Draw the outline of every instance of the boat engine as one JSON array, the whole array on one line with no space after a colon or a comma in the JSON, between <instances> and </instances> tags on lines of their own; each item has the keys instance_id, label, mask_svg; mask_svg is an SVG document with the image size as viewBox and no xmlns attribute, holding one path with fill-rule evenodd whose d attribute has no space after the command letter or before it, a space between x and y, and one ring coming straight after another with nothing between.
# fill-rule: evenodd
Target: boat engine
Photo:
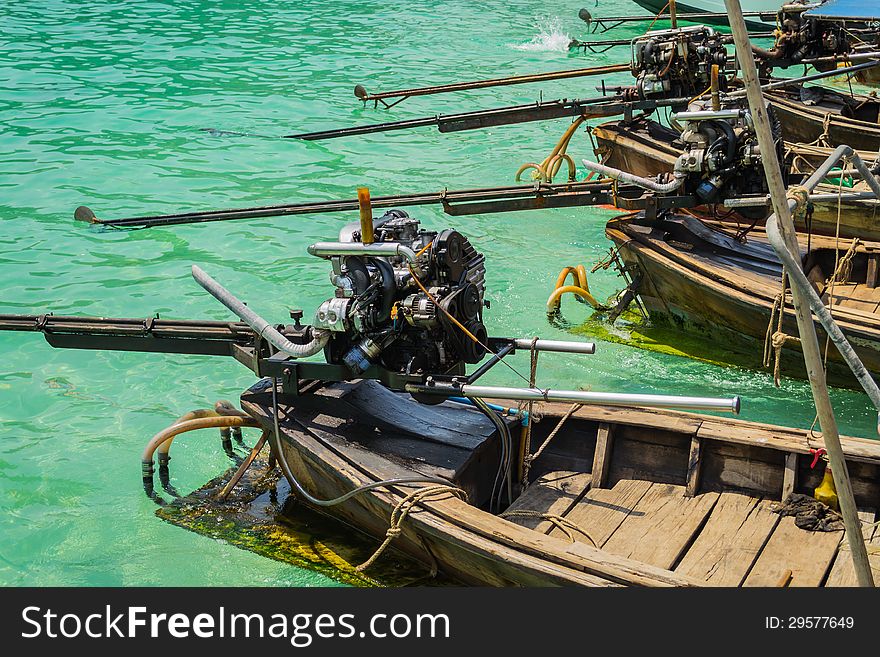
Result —
<instances>
[{"instance_id":1,"label":"boat engine","mask_svg":"<svg viewBox=\"0 0 880 657\"><path fill-rule=\"evenodd\" d=\"M338 243L319 243L309 248L310 253L330 259L332 267L330 279L336 289L335 295L318 306L312 328L331 332L325 348L327 363L343 364L354 374L361 374L372 364L403 374L434 373L463 374L465 363L478 363L484 357L487 332L482 320L485 286L485 257L459 232L449 229L438 232L423 230L418 221L403 211L391 210L373 221L374 243L363 244L360 223L351 223L341 230Z\"/></svg>"},{"instance_id":2,"label":"boat engine","mask_svg":"<svg viewBox=\"0 0 880 657\"><path fill-rule=\"evenodd\" d=\"M753 46L753 50L760 60L762 77L770 77L773 67L786 68L808 59L845 55L853 50L853 41L852 32L848 31L844 23L835 22L805 15L807 10L815 7L815 3L796 0L782 6L777 15L777 27L774 32L775 42L772 48L768 50ZM816 70L832 70L837 67L837 62L815 63Z\"/></svg>"},{"instance_id":3,"label":"boat engine","mask_svg":"<svg viewBox=\"0 0 880 657\"><path fill-rule=\"evenodd\" d=\"M745 195L767 193L768 189L761 160L761 155L750 114L747 109L726 109L717 111L697 109L692 105L691 110L672 115L682 128L680 139L685 150L678 158L674 167L675 177L685 178L684 189L693 193L706 204L717 203L727 198ZM778 121L768 107L780 158L782 147L781 131Z\"/></svg>"},{"instance_id":4,"label":"boat engine","mask_svg":"<svg viewBox=\"0 0 880 657\"><path fill-rule=\"evenodd\" d=\"M721 92L726 90L727 80L725 73L727 62L727 52L721 37L711 28L704 25L690 27L653 31L633 40L631 47L631 71L636 80L635 92L640 100L654 96L690 98L706 90L710 86L713 64L719 67L719 84Z\"/></svg>"}]
</instances>

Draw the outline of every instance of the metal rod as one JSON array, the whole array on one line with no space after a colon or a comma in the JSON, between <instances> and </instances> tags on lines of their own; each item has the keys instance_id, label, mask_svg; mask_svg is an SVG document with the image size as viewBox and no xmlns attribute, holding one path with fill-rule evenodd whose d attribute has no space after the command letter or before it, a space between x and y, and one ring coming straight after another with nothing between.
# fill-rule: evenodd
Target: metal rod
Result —
<instances>
[{"instance_id":1,"label":"metal rod","mask_svg":"<svg viewBox=\"0 0 880 657\"><path fill-rule=\"evenodd\" d=\"M596 349L595 343L591 342L585 342L565 341L538 339L534 344L535 351L542 351L564 353L589 354L594 354ZM516 348L524 350L533 348L533 340L530 338L518 338L513 341Z\"/></svg>"},{"instance_id":2,"label":"metal rod","mask_svg":"<svg viewBox=\"0 0 880 657\"><path fill-rule=\"evenodd\" d=\"M775 81L761 86L762 91L766 91L802 83L843 75L847 75L878 66L880 61L871 61L842 69L836 69L800 77ZM740 98L746 96L746 90L741 90L726 94L726 98Z\"/></svg>"},{"instance_id":3,"label":"metal rod","mask_svg":"<svg viewBox=\"0 0 880 657\"><path fill-rule=\"evenodd\" d=\"M600 96L595 98L570 100L565 99L446 115L437 115L430 117L303 133L283 135L284 139L322 140L430 126L437 126L441 133L456 132L465 130L574 116L586 113L591 106L612 104L623 99L619 96ZM623 111L619 109L615 113Z\"/></svg>"},{"instance_id":4,"label":"metal rod","mask_svg":"<svg viewBox=\"0 0 880 657\"><path fill-rule=\"evenodd\" d=\"M841 444L833 409L828 392L822 358L815 327L807 300L802 298L801 288L796 285L791 288L804 358L825 446L828 453L858 582L862 586L873 586L873 580L845 457ZM781 223L785 246L797 265L795 269L800 270L800 252L786 194L766 106L762 93L743 15L739 0L725 0L746 90L775 216Z\"/></svg>"},{"instance_id":5,"label":"metal rod","mask_svg":"<svg viewBox=\"0 0 880 657\"><path fill-rule=\"evenodd\" d=\"M488 361L484 363L476 370L467 377L466 381L469 385L476 381L497 364L507 355L513 351L516 348L514 343L509 343L497 351Z\"/></svg>"},{"instance_id":6,"label":"metal rod","mask_svg":"<svg viewBox=\"0 0 880 657\"><path fill-rule=\"evenodd\" d=\"M275 328L252 310L196 265L192 265L192 276L201 286L231 311L239 317L259 335L281 352L293 358L301 358L311 356L323 349L330 336L330 332L312 329L313 339L305 344L297 344L290 341Z\"/></svg>"},{"instance_id":7,"label":"metal rod","mask_svg":"<svg viewBox=\"0 0 880 657\"><path fill-rule=\"evenodd\" d=\"M391 98L421 96L502 86L514 85L607 74L630 71L629 63L605 66L574 69L475 81L454 83L416 88L374 93L368 93L362 85L356 85L354 95L364 102L381 100Z\"/></svg>"},{"instance_id":8,"label":"metal rod","mask_svg":"<svg viewBox=\"0 0 880 657\"><path fill-rule=\"evenodd\" d=\"M877 199L873 191L860 191L840 194L831 192L827 193L814 193L809 195L809 200L813 202L820 201L833 201L840 199L843 201L856 201L860 200ZM723 200L723 206L728 208L755 207L765 206L770 204L770 196L736 198Z\"/></svg>"},{"instance_id":9,"label":"metal rod","mask_svg":"<svg viewBox=\"0 0 880 657\"><path fill-rule=\"evenodd\" d=\"M671 192L681 187L685 179L684 175L674 172L674 179L666 183L660 183L655 180L643 177L602 164L584 159L582 162L587 169L594 171L610 178L632 184L657 193L664 194Z\"/></svg>"},{"instance_id":10,"label":"metal rod","mask_svg":"<svg viewBox=\"0 0 880 657\"><path fill-rule=\"evenodd\" d=\"M359 210L359 200L353 199L307 202L235 209L205 211L103 220L95 217L93 212L86 208L89 216L93 217L90 223L120 228L143 228L219 221L244 220L256 218L338 212L351 212ZM394 208L432 204L497 200L506 199L545 197L565 193L576 193L597 194L610 189L607 184L592 182L504 186L499 187L415 193L377 197L371 197L372 208Z\"/></svg>"},{"instance_id":11,"label":"metal rod","mask_svg":"<svg viewBox=\"0 0 880 657\"><path fill-rule=\"evenodd\" d=\"M497 386L483 386L466 384L461 386L460 391L451 394L472 398L488 398L529 401L566 402L592 405L635 406L658 408L673 408L693 410L728 412L738 414L740 409L740 398L736 396L728 398L718 398L687 396L619 393L572 390L557 390L533 388L521 388ZM407 391L446 394L451 391L447 387L407 385Z\"/></svg>"},{"instance_id":12,"label":"metal rod","mask_svg":"<svg viewBox=\"0 0 880 657\"><path fill-rule=\"evenodd\" d=\"M689 111L678 112L673 114L672 118L677 121L695 121L719 119L724 120L738 119L745 114L744 110L736 109L728 109L726 110L711 110Z\"/></svg>"},{"instance_id":13,"label":"metal rod","mask_svg":"<svg viewBox=\"0 0 880 657\"><path fill-rule=\"evenodd\" d=\"M416 254L411 248L396 242L381 242L369 244L364 244L357 242L319 242L309 246L307 250L309 254L319 257L329 257L345 255L357 256L402 257L412 263L416 263Z\"/></svg>"},{"instance_id":14,"label":"metal rod","mask_svg":"<svg viewBox=\"0 0 880 657\"><path fill-rule=\"evenodd\" d=\"M645 16L623 16L590 18L595 22L617 22L621 23L636 22L651 22L658 19L664 19L669 18L669 13L661 12L661 14ZM702 21L706 19L724 20L728 18L727 13L707 12L693 12L691 13L683 13L677 15L678 20L693 21ZM770 11L757 11L743 12L743 17L749 17L766 18L772 20L776 19L777 10Z\"/></svg>"}]
</instances>

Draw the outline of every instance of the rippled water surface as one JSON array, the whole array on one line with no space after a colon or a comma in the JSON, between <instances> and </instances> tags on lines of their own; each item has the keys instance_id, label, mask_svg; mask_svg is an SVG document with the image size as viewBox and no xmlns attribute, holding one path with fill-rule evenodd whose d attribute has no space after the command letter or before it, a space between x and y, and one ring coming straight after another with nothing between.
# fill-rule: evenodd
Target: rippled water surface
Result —
<instances>
[{"instance_id":1,"label":"rippled water surface","mask_svg":"<svg viewBox=\"0 0 880 657\"><path fill-rule=\"evenodd\" d=\"M267 317L282 321L289 307L313 308L331 293L324 264L304 253L311 241L333 238L346 217L326 215L128 232L94 230L72 221L73 208L85 202L103 217L351 197L356 186L369 184L374 194L509 184L520 163L543 159L566 127L565 120L443 136L431 129L314 143L212 135L199 129L211 127L268 135L533 101L538 98L593 96L595 81L582 80L410 100L388 112L361 107L351 94L355 82L377 90L624 61L628 53L613 51L587 59L559 47L567 35L583 37L579 0L539 4L517 0L409 2L391 0L267 2L60 2L31 0L0 7L0 290L0 313L15 312L228 319L228 314L189 278L190 263L198 263ZM231 359L53 350L34 334L2 334L0 340L0 582L5 584L172 585L315 585L330 580L173 527L158 519L141 491L139 453L148 438L187 410L238 395L254 378ZM562 265L594 262L608 247L602 228L610 213L596 208L453 219L428 206L412 212L430 228L457 227L487 254L491 334L564 338L567 332L547 325L543 303ZM706 395L740 393L746 418L809 427L813 414L807 385L787 380L776 390L770 376L602 342L592 358L545 357L540 374L545 385ZM212 435L192 435L176 442L173 474L179 489L192 490L228 466ZM834 391L843 431L870 436L873 423L865 398L855 392ZM627 0L603 0L593 14L641 13ZM605 297L618 287L612 274L602 272L591 279L596 296ZM566 318L576 326L587 318L584 306L566 303ZM579 136L569 150L577 158L591 155L587 136ZM516 384L512 374L497 370L495 381Z\"/></svg>"}]
</instances>

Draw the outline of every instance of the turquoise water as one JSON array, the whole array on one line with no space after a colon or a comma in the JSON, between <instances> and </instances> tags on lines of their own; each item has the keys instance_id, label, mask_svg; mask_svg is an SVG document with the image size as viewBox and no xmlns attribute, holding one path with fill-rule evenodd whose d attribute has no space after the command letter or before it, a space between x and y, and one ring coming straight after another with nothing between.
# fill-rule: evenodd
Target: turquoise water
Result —
<instances>
[{"instance_id":1,"label":"turquoise water","mask_svg":"<svg viewBox=\"0 0 880 657\"><path fill-rule=\"evenodd\" d=\"M360 107L351 94L355 82L376 90L585 66L585 57L565 51L566 35L582 37L578 0L551 3L552 13L526 1L354 2L46 2L4 3L0 53L0 311L228 319L228 314L190 279L190 263L198 263L265 316L282 322L289 307L313 308L330 294L325 263L305 255L307 244L332 237L349 217L328 215L126 232L94 230L72 221L73 208L85 202L103 217L351 197L356 186L369 185L374 195L510 183L520 163L543 159L566 127L565 120L443 136L431 129L314 143L209 135L201 127L275 134L526 102L543 97L594 95L594 81L561 82L410 100L389 112ZM182 413L236 395L254 379L231 359L53 350L34 334L2 334L0 343L0 584L17 585L324 585L332 581L174 527L158 519L140 487L139 454L147 439ZM487 255L491 334L564 338L567 334L546 322L543 304L562 265L594 262L608 247L602 229L609 212L593 208L456 219L430 207L412 210L429 228L458 227ZM601 341L595 357L543 359L540 379L547 385L702 395L741 394L747 418L808 427L813 416L808 386L788 379L776 390L769 374L719 367ZM213 431L177 440L172 473L179 490L194 489L228 466ZM843 431L869 437L874 423L865 397L854 391L833 392ZM626 0L603 1L590 9L596 14L642 13ZM590 279L597 297L607 296L618 287L613 274L601 273ZM587 318L585 307L566 301L566 318L576 325ZM569 149L577 158L591 155L588 139L581 134ZM628 55L619 51L591 57L590 63L616 63ZM495 381L516 385L514 375L497 368Z\"/></svg>"}]
</instances>

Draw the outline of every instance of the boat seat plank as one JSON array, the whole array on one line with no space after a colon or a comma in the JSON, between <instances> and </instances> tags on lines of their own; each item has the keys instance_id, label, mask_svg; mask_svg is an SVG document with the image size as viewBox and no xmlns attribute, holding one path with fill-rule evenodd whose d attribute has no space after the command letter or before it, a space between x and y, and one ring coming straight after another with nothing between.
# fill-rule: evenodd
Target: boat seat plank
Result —
<instances>
[{"instance_id":1,"label":"boat seat plank","mask_svg":"<svg viewBox=\"0 0 880 657\"><path fill-rule=\"evenodd\" d=\"M790 517L782 517L744 582L744 586L777 586L786 571L791 569L792 577L789 587L815 587L821 584L835 557L843 531L817 532L800 529L795 524L795 518Z\"/></svg>"},{"instance_id":2,"label":"boat seat plank","mask_svg":"<svg viewBox=\"0 0 880 657\"><path fill-rule=\"evenodd\" d=\"M660 483L654 483L604 544L603 549L612 553L667 569L673 567L690 544L693 538L716 503L719 496L715 491L687 498L684 486Z\"/></svg>"},{"instance_id":3,"label":"boat seat plank","mask_svg":"<svg viewBox=\"0 0 880 657\"><path fill-rule=\"evenodd\" d=\"M622 479L609 489L591 489L563 516L569 521L586 531L598 547L602 547L607 540L633 510L651 486L651 481ZM555 528L549 535L565 538L564 532Z\"/></svg>"},{"instance_id":4,"label":"boat seat plank","mask_svg":"<svg viewBox=\"0 0 880 657\"><path fill-rule=\"evenodd\" d=\"M704 581L713 586L739 586L742 582L779 520L779 515L772 512L771 501L739 493L727 492L721 494L705 525L674 571Z\"/></svg>"},{"instance_id":5,"label":"boat seat plank","mask_svg":"<svg viewBox=\"0 0 880 657\"><path fill-rule=\"evenodd\" d=\"M563 516L575 501L580 498L590 484L591 473L564 471L555 471L543 475L532 483L514 502L505 512L505 519L516 524L545 534L554 526L550 521L536 517L520 516L509 512L533 512Z\"/></svg>"},{"instance_id":6,"label":"boat seat plank","mask_svg":"<svg viewBox=\"0 0 880 657\"><path fill-rule=\"evenodd\" d=\"M834 562L825 585L829 587L856 587L858 583L852 561L850 548L846 538L844 538ZM868 556L874 578L875 586L880 582L880 527L874 524L877 514L873 511L862 511L858 512L863 524L863 534L868 552Z\"/></svg>"}]
</instances>

